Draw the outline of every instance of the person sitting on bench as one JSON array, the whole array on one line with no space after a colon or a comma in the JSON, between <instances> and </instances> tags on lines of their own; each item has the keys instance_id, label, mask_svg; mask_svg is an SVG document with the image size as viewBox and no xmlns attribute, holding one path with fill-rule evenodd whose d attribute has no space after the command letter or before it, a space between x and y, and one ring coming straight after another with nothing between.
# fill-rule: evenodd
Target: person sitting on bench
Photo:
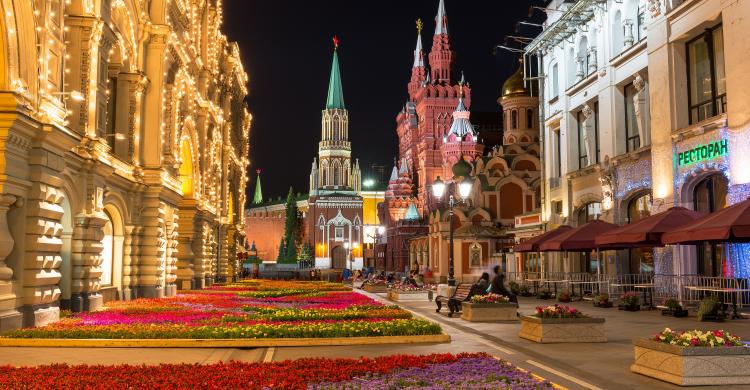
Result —
<instances>
[{"instance_id":1,"label":"person sitting on bench","mask_svg":"<svg viewBox=\"0 0 750 390\"><path fill-rule=\"evenodd\" d=\"M510 302L518 303L517 297L511 292L505 288L505 274L500 272L500 266L496 265L493 269L495 276L492 281L491 286L490 292L496 294L502 295L508 297L510 300Z\"/></svg>"}]
</instances>

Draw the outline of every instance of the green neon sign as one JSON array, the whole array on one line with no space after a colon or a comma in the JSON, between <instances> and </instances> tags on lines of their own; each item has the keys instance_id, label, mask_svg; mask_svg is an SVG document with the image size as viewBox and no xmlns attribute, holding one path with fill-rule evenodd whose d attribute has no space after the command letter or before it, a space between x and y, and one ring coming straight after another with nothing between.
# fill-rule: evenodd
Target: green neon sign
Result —
<instances>
[{"instance_id":1,"label":"green neon sign","mask_svg":"<svg viewBox=\"0 0 750 390\"><path fill-rule=\"evenodd\" d=\"M684 166L689 165L703 161L714 159L726 155L728 152L728 140L724 139L716 142L700 145L688 150L678 153L677 158L678 166Z\"/></svg>"}]
</instances>

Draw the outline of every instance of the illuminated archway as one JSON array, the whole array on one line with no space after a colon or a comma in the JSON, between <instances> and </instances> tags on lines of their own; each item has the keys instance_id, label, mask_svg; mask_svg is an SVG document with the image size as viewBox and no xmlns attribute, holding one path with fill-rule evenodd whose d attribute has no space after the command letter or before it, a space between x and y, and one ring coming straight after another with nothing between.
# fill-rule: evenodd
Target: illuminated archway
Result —
<instances>
[{"instance_id":1,"label":"illuminated archway","mask_svg":"<svg viewBox=\"0 0 750 390\"><path fill-rule=\"evenodd\" d=\"M192 198L194 194L193 164L193 158L190 144L187 138L182 140L180 148L180 154L181 164L179 170L179 174L182 185L182 193L185 198Z\"/></svg>"}]
</instances>

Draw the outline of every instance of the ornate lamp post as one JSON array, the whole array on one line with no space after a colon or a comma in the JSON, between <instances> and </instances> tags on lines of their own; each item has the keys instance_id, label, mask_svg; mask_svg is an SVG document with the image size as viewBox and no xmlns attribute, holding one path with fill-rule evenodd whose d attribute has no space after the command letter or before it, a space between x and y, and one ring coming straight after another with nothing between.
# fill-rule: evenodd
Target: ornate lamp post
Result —
<instances>
[{"instance_id":1,"label":"ornate lamp post","mask_svg":"<svg viewBox=\"0 0 750 390\"><path fill-rule=\"evenodd\" d=\"M467 175L463 181L457 185L460 198L459 200L455 200L453 193L449 193L449 200L448 204L449 208L449 263L448 286L456 286L454 270L455 270L454 255L454 226L453 222L454 210L455 205L463 203L471 194L473 182ZM438 177L432 185L433 194L438 201L441 202L446 189L446 184Z\"/></svg>"}]
</instances>

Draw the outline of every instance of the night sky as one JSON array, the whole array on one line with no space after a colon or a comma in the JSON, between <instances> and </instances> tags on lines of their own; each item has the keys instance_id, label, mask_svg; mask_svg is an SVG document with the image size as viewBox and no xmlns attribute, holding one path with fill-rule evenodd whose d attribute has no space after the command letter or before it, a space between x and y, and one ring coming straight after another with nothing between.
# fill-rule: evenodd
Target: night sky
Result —
<instances>
[{"instance_id":1,"label":"night sky","mask_svg":"<svg viewBox=\"0 0 750 390\"><path fill-rule=\"evenodd\" d=\"M254 188L256 167L264 170L261 177L264 197L285 195L292 184L297 192L307 192L310 169L321 135L321 111L324 107L330 71L332 51L331 38L336 34L340 40L339 55L346 106L349 112L353 158L359 158L365 179L372 163L392 165L398 143L395 128L395 117L408 98L406 87L410 76L416 37L415 20L420 17L425 24L422 36L426 57L432 44L438 0L224 0L224 31L231 41L238 41L245 69L249 76L249 109L254 118L250 133L250 193ZM516 21L527 20L530 3L541 5L540 0L445 0L452 46L457 55L455 74L463 70L472 88L472 110L500 112L496 102L503 81L517 68L516 57L505 50L492 50L507 35L515 35ZM534 36L539 29L527 27L520 32L527 36Z\"/></svg>"}]
</instances>

